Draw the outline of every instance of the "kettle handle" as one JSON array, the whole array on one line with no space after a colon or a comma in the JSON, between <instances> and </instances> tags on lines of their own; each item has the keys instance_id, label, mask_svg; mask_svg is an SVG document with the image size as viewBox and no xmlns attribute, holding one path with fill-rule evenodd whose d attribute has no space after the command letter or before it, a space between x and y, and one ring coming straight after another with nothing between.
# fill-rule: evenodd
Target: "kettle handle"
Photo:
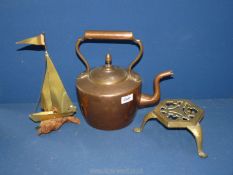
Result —
<instances>
[{"instance_id":1,"label":"kettle handle","mask_svg":"<svg viewBox=\"0 0 233 175\"><path fill-rule=\"evenodd\" d=\"M105 40L122 41L131 41L136 44L139 48L139 53L136 58L132 61L128 68L129 75L134 65L139 61L143 54L143 46L140 40L134 38L134 36L132 32L124 31L86 31L83 36L83 37L78 39L76 43L76 52L79 57L86 67L86 72L89 73L90 71L90 66L89 64L82 54L81 55L80 48L81 44L88 40Z\"/></svg>"}]
</instances>

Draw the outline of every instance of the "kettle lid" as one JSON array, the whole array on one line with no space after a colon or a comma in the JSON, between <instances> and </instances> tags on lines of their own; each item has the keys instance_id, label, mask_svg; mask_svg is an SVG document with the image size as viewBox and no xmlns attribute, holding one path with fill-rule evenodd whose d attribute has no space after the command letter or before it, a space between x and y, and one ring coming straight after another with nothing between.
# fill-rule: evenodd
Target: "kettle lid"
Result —
<instances>
[{"instance_id":1,"label":"kettle lid","mask_svg":"<svg viewBox=\"0 0 233 175\"><path fill-rule=\"evenodd\" d=\"M113 66L112 63L112 59L110 54L108 53L106 56L105 61L105 65L100 67L95 68L91 70L89 75L90 78L94 83L106 85L112 85L120 82L125 80L128 76L128 72L124 69L117 66Z\"/></svg>"}]
</instances>

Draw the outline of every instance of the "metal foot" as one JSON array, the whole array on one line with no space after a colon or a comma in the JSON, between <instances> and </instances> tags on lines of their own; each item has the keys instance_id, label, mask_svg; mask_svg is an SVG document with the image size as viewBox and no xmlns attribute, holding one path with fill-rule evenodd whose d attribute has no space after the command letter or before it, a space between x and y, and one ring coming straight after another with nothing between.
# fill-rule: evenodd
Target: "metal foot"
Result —
<instances>
[{"instance_id":1,"label":"metal foot","mask_svg":"<svg viewBox=\"0 0 233 175\"><path fill-rule=\"evenodd\" d=\"M203 152L202 143L202 129L199 123L195 124L197 125L191 126L187 126L187 128L194 136L195 137L198 151L198 155L202 158L206 158L208 155Z\"/></svg>"},{"instance_id":2,"label":"metal foot","mask_svg":"<svg viewBox=\"0 0 233 175\"><path fill-rule=\"evenodd\" d=\"M142 132L147 121L151 119L156 119L157 117L153 112L153 111L149 113L144 117L143 122L142 122L140 127L138 128L134 128L134 132L138 132L136 133Z\"/></svg>"}]
</instances>

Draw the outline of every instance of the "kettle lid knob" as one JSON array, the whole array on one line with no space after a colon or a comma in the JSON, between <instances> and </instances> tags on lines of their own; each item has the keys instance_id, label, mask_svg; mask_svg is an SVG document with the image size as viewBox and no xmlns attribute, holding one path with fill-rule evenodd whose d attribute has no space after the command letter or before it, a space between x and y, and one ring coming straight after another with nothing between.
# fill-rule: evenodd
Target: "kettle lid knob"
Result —
<instances>
[{"instance_id":1,"label":"kettle lid knob","mask_svg":"<svg viewBox=\"0 0 233 175\"><path fill-rule=\"evenodd\" d=\"M108 52L105 59L105 65L107 66L111 66L112 62L112 58L110 54Z\"/></svg>"}]
</instances>

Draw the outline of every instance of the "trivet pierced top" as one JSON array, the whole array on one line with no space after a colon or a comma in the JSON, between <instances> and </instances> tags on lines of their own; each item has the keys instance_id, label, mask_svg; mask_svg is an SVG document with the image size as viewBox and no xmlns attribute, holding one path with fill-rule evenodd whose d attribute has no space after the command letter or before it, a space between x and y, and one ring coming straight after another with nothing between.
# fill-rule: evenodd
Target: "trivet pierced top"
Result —
<instances>
[{"instance_id":1,"label":"trivet pierced top","mask_svg":"<svg viewBox=\"0 0 233 175\"><path fill-rule=\"evenodd\" d=\"M165 100L160 103L153 112L157 115L159 121L161 122L168 127L185 127L189 125L195 125L203 118L204 112L203 110L194 104L189 100L184 100L168 99L170 100Z\"/></svg>"}]
</instances>

